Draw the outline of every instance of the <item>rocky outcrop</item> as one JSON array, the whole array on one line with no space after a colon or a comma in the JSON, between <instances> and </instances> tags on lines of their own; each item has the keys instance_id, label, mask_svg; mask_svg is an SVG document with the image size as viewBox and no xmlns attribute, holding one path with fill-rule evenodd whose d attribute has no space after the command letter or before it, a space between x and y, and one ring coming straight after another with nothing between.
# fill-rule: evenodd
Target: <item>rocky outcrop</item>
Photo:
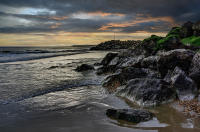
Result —
<instances>
[{"instance_id":1,"label":"rocky outcrop","mask_svg":"<svg viewBox=\"0 0 200 132\"><path fill-rule=\"evenodd\" d=\"M141 41L136 41L132 40L126 41L114 40L110 40L112 41L107 41L103 43L100 43L100 44L96 46L91 48L91 50L110 50L123 49L127 49L135 46L141 43Z\"/></svg>"},{"instance_id":2,"label":"rocky outcrop","mask_svg":"<svg viewBox=\"0 0 200 132\"><path fill-rule=\"evenodd\" d=\"M193 30L193 35L198 36L200 36L200 21L199 21L195 23L192 28Z\"/></svg>"},{"instance_id":3,"label":"rocky outcrop","mask_svg":"<svg viewBox=\"0 0 200 132\"><path fill-rule=\"evenodd\" d=\"M94 70L94 67L91 65L85 64L83 64L79 66L75 69L77 72L81 72L90 70Z\"/></svg>"},{"instance_id":4,"label":"rocky outcrop","mask_svg":"<svg viewBox=\"0 0 200 132\"><path fill-rule=\"evenodd\" d=\"M103 59L101 63L103 66L107 66L111 61L112 60L119 54L116 53L108 53Z\"/></svg>"},{"instance_id":5,"label":"rocky outcrop","mask_svg":"<svg viewBox=\"0 0 200 132\"><path fill-rule=\"evenodd\" d=\"M127 82L128 81L135 78L144 78L148 77L151 78L159 78L160 76L158 72L148 69L141 68L127 67L127 68L120 70L119 70L114 74L110 76L107 77L103 84L104 88L105 86L109 92L115 92L117 88L118 87L126 84Z\"/></svg>"},{"instance_id":6,"label":"rocky outcrop","mask_svg":"<svg viewBox=\"0 0 200 132\"><path fill-rule=\"evenodd\" d=\"M195 81L198 86L199 89L200 87L200 53L196 53L192 60L191 67L190 68L190 72L189 76Z\"/></svg>"},{"instance_id":7,"label":"rocky outcrop","mask_svg":"<svg viewBox=\"0 0 200 132\"><path fill-rule=\"evenodd\" d=\"M167 52L160 52L156 55L159 56L157 67L158 71L160 72L162 77L164 77L170 69L171 70L175 70L173 69L177 66L181 68L182 69L187 72L189 70L192 59L195 53L194 51L183 49L174 49L176 50L172 50Z\"/></svg>"},{"instance_id":8,"label":"rocky outcrop","mask_svg":"<svg viewBox=\"0 0 200 132\"><path fill-rule=\"evenodd\" d=\"M136 79L130 80L126 86L124 87L126 88L120 89L117 93L117 95L124 97L136 103L141 106L154 106L172 101L175 97L175 93L173 89L173 88L170 87L169 83L166 82L160 79L142 78L138 78Z\"/></svg>"},{"instance_id":9,"label":"rocky outcrop","mask_svg":"<svg viewBox=\"0 0 200 132\"><path fill-rule=\"evenodd\" d=\"M148 121L152 119L153 118L153 114L150 112L146 110L142 110L138 109L139 110L133 109L109 109L106 111L106 115L111 118L118 119L116 120L121 120L134 123L138 123Z\"/></svg>"},{"instance_id":10,"label":"rocky outcrop","mask_svg":"<svg viewBox=\"0 0 200 132\"><path fill-rule=\"evenodd\" d=\"M172 73L165 78L167 81L171 83L171 85L175 88L177 96L178 96L179 100L193 100L195 97L197 93L197 88L195 83L191 78L187 76L185 72L178 67L176 67Z\"/></svg>"},{"instance_id":11,"label":"rocky outcrop","mask_svg":"<svg viewBox=\"0 0 200 132\"><path fill-rule=\"evenodd\" d=\"M181 38L184 38L192 36L194 34L194 30L193 29L194 23L189 21L187 22L184 24L183 24L180 34Z\"/></svg>"},{"instance_id":12,"label":"rocky outcrop","mask_svg":"<svg viewBox=\"0 0 200 132\"><path fill-rule=\"evenodd\" d=\"M144 40L140 43L128 49L122 50L118 53L113 53L109 54L104 58L102 62L102 66L97 70L97 73L103 74L107 73L108 75L104 81L103 85L110 93L114 93L118 95L133 101L142 106L149 106L162 104L177 99L182 101L189 100L193 100L199 94L200 82L200 53L196 52L199 50L200 43L200 23L187 22L181 27L174 27L165 37L161 37L154 35Z\"/></svg>"}]
</instances>

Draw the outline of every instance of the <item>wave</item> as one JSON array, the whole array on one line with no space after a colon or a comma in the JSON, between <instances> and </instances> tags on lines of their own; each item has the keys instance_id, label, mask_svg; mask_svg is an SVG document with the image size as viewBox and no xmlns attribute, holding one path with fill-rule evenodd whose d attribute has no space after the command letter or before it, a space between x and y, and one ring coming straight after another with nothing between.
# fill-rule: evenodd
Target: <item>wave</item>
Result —
<instances>
[{"instance_id":1,"label":"wave","mask_svg":"<svg viewBox=\"0 0 200 132\"><path fill-rule=\"evenodd\" d=\"M9 50L4 50L0 51L0 54L35 54L50 53L62 53L75 52L79 52L83 50L54 50L56 51L48 50L41 50L35 49L37 50L21 50L17 51Z\"/></svg>"},{"instance_id":2,"label":"wave","mask_svg":"<svg viewBox=\"0 0 200 132\"><path fill-rule=\"evenodd\" d=\"M59 52L54 51L56 52L47 53L46 51L45 55L43 51L43 53L33 53L29 52L28 54L24 53L18 54L13 54L16 52L12 52L11 54L6 53L8 54L0 54L0 63L16 62L17 61L26 61L33 60L42 59L54 57L65 56L78 54L87 53L87 51L83 50L66 50L65 52L61 51L63 52L59 51Z\"/></svg>"},{"instance_id":3,"label":"wave","mask_svg":"<svg viewBox=\"0 0 200 132\"><path fill-rule=\"evenodd\" d=\"M101 79L95 80L88 80L82 79L84 80L68 80L64 82L60 82L59 84L55 84L50 87L47 89L38 90L30 92L20 96L20 97L9 99L5 101L4 99L4 101L0 101L0 104L4 104L3 105L12 103L22 101L26 99L33 98L37 96L41 96L49 93L61 91L67 89L71 89L79 87L88 86L96 86L101 85L101 81L102 81Z\"/></svg>"}]
</instances>

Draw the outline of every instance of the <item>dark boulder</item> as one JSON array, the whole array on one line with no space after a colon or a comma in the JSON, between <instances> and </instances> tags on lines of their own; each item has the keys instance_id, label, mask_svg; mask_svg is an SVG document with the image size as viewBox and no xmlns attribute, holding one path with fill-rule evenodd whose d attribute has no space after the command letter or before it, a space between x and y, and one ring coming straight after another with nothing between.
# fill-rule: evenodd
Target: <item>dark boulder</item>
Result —
<instances>
[{"instance_id":1,"label":"dark boulder","mask_svg":"<svg viewBox=\"0 0 200 132\"><path fill-rule=\"evenodd\" d=\"M107 66L110 62L111 60L115 58L118 54L116 53L108 53L103 59L101 63L102 65Z\"/></svg>"},{"instance_id":2,"label":"dark boulder","mask_svg":"<svg viewBox=\"0 0 200 132\"><path fill-rule=\"evenodd\" d=\"M117 66L121 68L128 67L140 67L141 65L141 61L146 57L143 55L139 55L141 56L129 57L121 59L121 61L117 63L119 64Z\"/></svg>"},{"instance_id":3,"label":"dark boulder","mask_svg":"<svg viewBox=\"0 0 200 132\"><path fill-rule=\"evenodd\" d=\"M141 64L140 64L142 68L149 68L155 70L159 69L158 68L158 64L160 57L158 56L150 56L146 58L144 58L141 62Z\"/></svg>"},{"instance_id":4,"label":"dark boulder","mask_svg":"<svg viewBox=\"0 0 200 132\"><path fill-rule=\"evenodd\" d=\"M91 65L85 64L83 64L79 66L75 69L78 73L79 72L91 70L94 70L94 67Z\"/></svg>"},{"instance_id":5,"label":"dark boulder","mask_svg":"<svg viewBox=\"0 0 200 132\"><path fill-rule=\"evenodd\" d=\"M106 115L111 118L119 120L121 120L134 123L138 123L148 121L152 119L154 115L150 112L146 110L142 110L138 109L139 110L133 109L109 109L106 111Z\"/></svg>"},{"instance_id":6,"label":"dark boulder","mask_svg":"<svg viewBox=\"0 0 200 132\"><path fill-rule=\"evenodd\" d=\"M196 53L193 58L191 63L190 72L193 73L191 72L196 72L200 71L200 53Z\"/></svg>"},{"instance_id":7,"label":"dark boulder","mask_svg":"<svg viewBox=\"0 0 200 132\"><path fill-rule=\"evenodd\" d=\"M191 67L190 68L190 72L189 76L195 81L198 86L199 89L200 87L200 53L196 53L192 60Z\"/></svg>"},{"instance_id":8,"label":"dark boulder","mask_svg":"<svg viewBox=\"0 0 200 132\"><path fill-rule=\"evenodd\" d=\"M181 39L179 37L175 36L167 36L167 37L157 42L158 44L159 45L157 50L164 50L168 51L176 49L180 49L185 48L185 47L186 46L181 43Z\"/></svg>"},{"instance_id":9,"label":"dark boulder","mask_svg":"<svg viewBox=\"0 0 200 132\"><path fill-rule=\"evenodd\" d=\"M126 86L122 89L117 92L117 95L124 97L136 103L141 106L154 106L172 101L175 97L175 93L173 89L170 87L169 83L166 82L160 79L142 78L138 78L136 79L130 80Z\"/></svg>"},{"instance_id":10,"label":"dark boulder","mask_svg":"<svg viewBox=\"0 0 200 132\"><path fill-rule=\"evenodd\" d=\"M193 35L198 36L200 36L200 21L199 21L195 23L192 28L194 30Z\"/></svg>"},{"instance_id":11,"label":"dark boulder","mask_svg":"<svg viewBox=\"0 0 200 132\"><path fill-rule=\"evenodd\" d=\"M160 72L162 77L163 77L167 74L168 70L175 70L173 69L177 66L181 68L182 69L187 72L189 70L192 59L195 53L194 51L183 49L174 49L176 50L172 50L167 52L160 52L156 55L160 57L158 61L157 67L159 71Z\"/></svg>"},{"instance_id":12,"label":"dark boulder","mask_svg":"<svg viewBox=\"0 0 200 132\"><path fill-rule=\"evenodd\" d=\"M164 79L169 78L167 79L176 90L176 93L179 99L182 100L190 100L194 99L197 93L197 88L195 83L191 78L187 76L185 72L178 67L177 66L171 74L172 75L167 77Z\"/></svg>"},{"instance_id":13,"label":"dark boulder","mask_svg":"<svg viewBox=\"0 0 200 132\"><path fill-rule=\"evenodd\" d=\"M194 23L189 21L187 22L182 26L180 34L180 37L183 38L189 37L193 35L194 30L193 29Z\"/></svg>"},{"instance_id":14,"label":"dark boulder","mask_svg":"<svg viewBox=\"0 0 200 132\"><path fill-rule=\"evenodd\" d=\"M121 70L117 71L118 72L114 74L107 77L103 84L103 87L106 87L109 92L115 92L117 88L118 87L126 84L127 82L128 81L135 78L142 78L146 77L155 78L159 78L160 76L158 72L148 69L140 68L129 67L125 68Z\"/></svg>"},{"instance_id":15,"label":"dark boulder","mask_svg":"<svg viewBox=\"0 0 200 132\"><path fill-rule=\"evenodd\" d=\"M97 69L96 74L98 75L107 74L114 73L117 69L118 68L114 65L110 65L106 66L102 66Z\"/></svg>"}]
</instances>

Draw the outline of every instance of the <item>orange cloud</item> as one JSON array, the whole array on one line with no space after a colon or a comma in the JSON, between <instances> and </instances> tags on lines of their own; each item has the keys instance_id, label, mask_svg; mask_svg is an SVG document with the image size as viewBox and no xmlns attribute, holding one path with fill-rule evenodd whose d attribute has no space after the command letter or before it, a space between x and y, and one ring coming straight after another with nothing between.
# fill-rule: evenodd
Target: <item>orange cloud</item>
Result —
<instances>
[{"instance_id":1,"label":"orange cloud","mask_svg":"<svg viewBox=\"0 0 200 132\"><path fill-rule=\"evenodd\" d=\"M68 18L68 16L59 17L55 16L51 17L50 17L47 19L58 20L56 21L63 20L64 20Z\"/></svg>"},{"instance_id":2,"label":"orange cloud","mask_svg":"<svg viewBox=\"0 0 200 132\"><path fill-rule=\"evenodd\" d=\"M95 16L102 16L103 17L110 16L115 15L113 16L118 16L122 17L126 15L125 14L117 13L109 13L98 11L96 12L92 12L88 13L88 15Z\"/></svg>"},{"instance_id":3,"label":"orange cloud","mask_svg":"<svg viewBox=\"0 0 200 132\"><path fill-rule=\"evenodd\" d=\"M108 24L103 26L99 29L97 30L106 31L104 30L109 30L109 29L114 27L115 29L115 27L118 28L122 28L127 27L134 26L141 23L150 22L155 22L162 21L167 22L174 26L175 24L176 26L176 24L173 18L169 16L161 17L152 17L150 16L144 17L140 14L136 19L136 20L126 22L122 23L108 23Z\"/></svg>"},{"instance_id":4,"label":"orange cloud","mask_svg":"<svg viewBox=\"0 0 200 132\"><path fill-rule=\"evenodd\" d=\"M54 25L50 26L51 29L55 29L62 25L61 23L57 23Z\"/></svg>"}]
</instances>

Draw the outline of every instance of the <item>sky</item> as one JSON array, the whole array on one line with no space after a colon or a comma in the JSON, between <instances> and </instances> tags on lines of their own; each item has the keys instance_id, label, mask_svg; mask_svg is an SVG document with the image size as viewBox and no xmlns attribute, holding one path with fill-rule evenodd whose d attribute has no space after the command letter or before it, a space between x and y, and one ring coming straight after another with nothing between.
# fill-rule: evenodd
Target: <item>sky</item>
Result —
<instances>
[{"instance_id":1,"label":"sky","mask_svg":"<svg viewBox=\"0 0 200 132\"><path fill-rule=\"evenodd\" d=\"M0 46L54 46L77 45L87 45L85 44L93 45L105 41L113 39L114 33L116 34L116 39L123 40L141 40L153 34L164 36L172 27L181 25L187 21L196 21L200 20L200 0L0 0Z\"/></svg>"}]
</instances>

